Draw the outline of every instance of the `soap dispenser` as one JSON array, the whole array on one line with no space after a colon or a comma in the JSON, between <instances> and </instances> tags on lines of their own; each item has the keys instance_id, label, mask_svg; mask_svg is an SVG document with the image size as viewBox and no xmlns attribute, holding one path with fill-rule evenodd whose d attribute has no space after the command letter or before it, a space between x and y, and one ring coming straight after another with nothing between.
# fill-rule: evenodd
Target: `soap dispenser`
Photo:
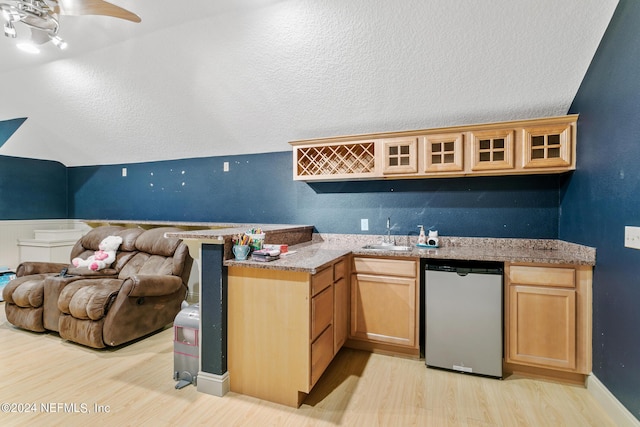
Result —
<instances>
[{"instance_id":1,"label":"soap dispenser","mask_svg":"<svg viewBox=\"0 0 640 427\"><path fill-rule=\"evenodd\" d=\"M417 226L421 229L420 230L418 238L418 244L421 245L426 245L426 237L423 225L419 225Z\"/></svg>"}]
</instances>

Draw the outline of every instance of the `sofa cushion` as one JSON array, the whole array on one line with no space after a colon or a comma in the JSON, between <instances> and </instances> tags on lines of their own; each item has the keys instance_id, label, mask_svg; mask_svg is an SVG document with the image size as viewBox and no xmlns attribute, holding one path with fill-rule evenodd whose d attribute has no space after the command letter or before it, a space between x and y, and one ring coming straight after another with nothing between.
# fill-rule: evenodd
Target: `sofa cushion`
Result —
<instances>
[{"instance_id":1,"label":"sofa cushion","mask_svg":"<svg viewBox=\"0 0 640 427\"><path fill-rule=\"evenodd\" d=\"M130 252L136 250L135 244L137 239L145 230L141 228L125 228L125 229L114 235L121 237L123 240L119 248L119 251L126 251Z\"/></svg>"},{"instance_id":2,"label":"sofa cushion","mask_svg":"<svg viewBox=\"0 0 640 427\"><path fill-rule=\"evenodd\" d=\"M122 281L117 279L98 279L96 280L78 280L67 285L62 291L58 300L58 307L62 313L69 314L78 319L83 319L98 320L104 317L122 285Z\"/></svg>"},{"instance_id":3,"label":"sofa cushion","mask_svg":"<svg viewBox=\"0 0 640 427\"><path fill-rule=\"evenodd\" d=\"M118 233L124 231L124 227L118 226L101 226L91 230L79 239L78 242L85 250L95 251L99 250L99 245L102 240L106 237L112 235L118 235Z\"/></svg>"},{"instance_id":4,"label":"sofa cushion","mask_svg":"<svg viewBox=\"0 0 640 427\"><path fill-rule=\"evenodd\" d=\"M78 257L84 258L81 254L86 253L93 254L93 252L99 250L99 243L105 238L112 235L121 237L123 240L119 247L118 252L128 252L135 251L135 242L138 236L145 231L140 228L127 228L120 226L100 226L91 230L77 241L71 252L71 259Z\"/></svg>"},{"instance_id":5,"label":"sofa cushion","mask_svg":"<svg viewBox=\"0 0 640 427\"><path fill-rule=\"evenodd\" d=\"M167 257L155 255L150 255L146 253L140 252L133 256L121 271L119 275L120 280L137 275L173 275L173 260L171 257Z\"/></svg>"},{"instance_id":6,"label":"sofa cushion","mask_svg":"<svg viewBox=\"0 0 640 427\"><path fill-rule=\"evenodd\" d=\"M77 319L70 315L62 314L59 319L59 324L58 328L60 336L65 339L84 345L95 348L104 348L105 346L103 339L103 331L104 319L96 321Z\"/></svg>"},{"instance_id":7,"label":"sofa cushion","mask_svg":"<svg viewBox=\"0 0 640 427\"><path fill-rule=\"evenodd\" d=\"M170 232L178 232L183 230L173 227L158 227L143 232L136 240L135 246L137 250L150 254L163 256L166 257L171 257L181 242L180 239L172 237L165 237L165 233Z\"/></svg>"},{"instance_id":8,"label":"sofa cushion","mask_svg":"<svg viewBox=\"0 0 640 427\"><path fill-rule=\"evenodd\" d=\"M99 245L102 240L108 236L114 235L122 238L123 240L118 249L116 256L116 260L111 264L112 271L105 273L101 275L116 275L136 252L135 243L136 239L145 231L140 228L127 228L119 226L102 226L93 229L76 242L71 252L71 259L78 257L86 260L89 256L93 256L95 251L99 250ZM80 273L77 272L69 274L78 274L87 275L87 269L83 267L84 272Z\"/></svg>"},{"instance_id":9,"label":"sofa cushion","mask_svg":"<svg viewBox=\"0 0 640 427\"><path fill-rule=\"evenodd\" d=\"M43 326L43 307L33 308L23 308L13 304L7 304L5 307L6 317L8 322L18 327L36 332L43 332L46 330Z\"/></svg>"},{"instance_id":10,"label":"sofa cushion","mask_svg":"<svg viewBox=\"0 0 640 427\"><path fill-rule=\"evenodd\" d=\"M42 306L44 297L43 282L44 278L48 276L45 274L37 274L17 278L9 282L6 286L3 292L3 296L7 304L11 304L12 303L20 307L38 307Z\"/></svg>"}]
</instances>

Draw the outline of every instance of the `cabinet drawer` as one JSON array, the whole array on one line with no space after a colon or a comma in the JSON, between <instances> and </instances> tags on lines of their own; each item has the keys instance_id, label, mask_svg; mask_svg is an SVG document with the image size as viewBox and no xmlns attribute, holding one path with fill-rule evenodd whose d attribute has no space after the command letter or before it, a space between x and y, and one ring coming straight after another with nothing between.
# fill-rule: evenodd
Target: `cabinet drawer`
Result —
<instances>
[{"instance_id":1,"label":"cabinet drawer","mask_svg":"<svg viewBox=\"0 0 640 427\"><path fill-rule=\"evenodd\" d=\"M341 259L343 260L337 262L334 266L334 281L336 281L344 277L345 277L346 263L344 259Z\"/></svg>"},{"instance_id":2,"label":"cabinet drawer","mask_svg":"<svg viewBox=\"0 0 640 427\"><path fill-rule=\"evenodd\" d=\"M560 287L575 288L575 269L571 268L555 267L524 266L520 265L512 265L509 269L509 282L512 284L530 285L541 286Z\"/></svg>"},{"instance_id":3,"label":"cabinet drawer","mask_svg":"<svg viewBox=\"0 0 640 427\"><path fill-rule=\"evenodd\" d=\"M311 327L311 339L314 340L328 325L332 323L333 315L333 291L331 287L327 287L323 292L312 298Z\"/></svg>"},{"instance_id":4,"label":"cabinet drawer","mask_svg":"<svg viewBox=\"0 0 640 427\"><path fill-rule=\"evenodd\" d=\"M402 276L415 278L417 274L417 261L412 259L389 259L375 258L355 257L354 260L355 273L360 273L382 275Z\"/></svg>"},{"instance_id":5,"label":"cabinet drawer","mask_svg":"<svg viewBox=\"0 0 640 427\"><path fill-rule=\"evenodd\" d=\"M316 273L316 274L311 277L311 292L312 296L316 295L330 285L333 281L333 267L328 267Z\"/></svg>"},{"instance_id":6,"label":"cabinet drawer","mask_svg":"<svg viewBox=\"0 0 640 427\"><path fill-rule=\"evenodd\" d=\"M334 336L333 326L329 326L311 346L311 388L315 384L330 363L333 358L333 334Z\"/></svg>"}]
</instances>

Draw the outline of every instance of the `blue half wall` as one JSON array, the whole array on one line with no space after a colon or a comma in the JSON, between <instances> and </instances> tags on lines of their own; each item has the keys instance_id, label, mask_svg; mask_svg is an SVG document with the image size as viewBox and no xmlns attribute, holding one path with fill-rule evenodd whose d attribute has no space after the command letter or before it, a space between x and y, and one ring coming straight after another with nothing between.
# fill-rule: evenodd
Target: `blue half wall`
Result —
<instances>
[{"instance_id":1,"label":"blue half wall","mask_svg":"<svg viewBox=\"0 0 640 427\"><path fill-rule=\"evenodd\" d=\"M437 229L442 235L508 237L557 238L560 176L554 175L407 180L308 183L292 181L292 152L192 159L134 164L69 168L70 215L82 219L98 219L282 223L311 224L322 233L381 234L385 232L386 218L391 217L393 235L417 234L419 223L429 229ZM361 231L360 225L363 218L369 221L369 231ZM223 162L230 162L230 172L223 172ZM125 178L122 169L127 169Z\"/></svg>"},{"instance_id":2,"label":"blue half wall","mask_svg":"<svg viewBox=\"0 0 640 427\"><path fill-rule=\"evenodd\" d=\"M0 220L23 220L68 218L67 203L68 199L67 192L67 168L59 162L0 156Z\"/></svg>"}]
</instances>

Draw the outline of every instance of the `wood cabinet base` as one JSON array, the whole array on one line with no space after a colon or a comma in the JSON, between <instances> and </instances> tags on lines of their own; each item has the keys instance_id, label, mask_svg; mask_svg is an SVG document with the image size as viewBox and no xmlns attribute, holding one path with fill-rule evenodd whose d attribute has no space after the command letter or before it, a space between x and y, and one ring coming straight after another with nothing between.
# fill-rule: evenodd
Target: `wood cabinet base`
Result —
<instances>
[{"instance_id":1,"label":"wood cabinet base","mask_svg":"<svg viewBox=\"0 0 640 427\"><path fill-rule=\"evenodd\" d=\"M231 391L251 396L292 407L299 407L332 360L344 341L347 328L346 322L347 302L345 296L348 285L344 259L340 259L313 275L303 272L230 266L228 270L228 367Z\"/></svg>"},{"instance_id":2,"label":"wood cabinet base","mask_svg":"<svg viewBox=\"0 0 640 427\"><path fill-rule=\"evenodd\" d=\"M504 377L506 378L510 375L519 375L524 377L555 381L563 383L573 384L582 386L586 386L586 380L588 375L570 372L559 371L554 369L549 369L537 367L522 365L508 363L504 362L503 365Z\"/></svg>"},{"instance_id":3,"label":"wood cabinet base","mask_svg":"<svg viewBox=\"0 0 640 427\"><path fill-rule=\"evenodd\" d=\"M403 258L397 257L389 258L373 256L355 256L353 260L353 273L351 277L350 326L349 339L346 345L351 348L392 355L404 355L415 358L419 357L419 262L417 258Z\"/></svg>"},{"instance_id":4,"label":"wood cabinet base","mask_svg":"<svg viewBox=\"0 0 640 427\"><path fill-rule=\"evenodd\" d=\"M587 265L561 265L518 263L505 263L505 371L585 385L586 376L591 373L592 361L592 267Z\"/></svg>"},{"instance_id":5,"label":"wood cabinet base","mask_svg":"<svg viewBox=\"0 0 640 427\"><path fill-rule=\"evenodd\" d=\"M353 339L348 339L344 345L345 347L360 350L362 350L374 353L395 356L400 356L415 359L420 358L420 352L419 348L412 348L397 346L376 342Z\"/></svg>"},{"instance_id":6,"label":"wood cabinet base","mask_svg":"<svg viewBox=\"0 0 640 427\"><path fill-rule=\"evenodd\" d=\"M230 267L228 274L229 293L228 304L228 367L231 391L291 406L297 407L310 387L310 301L309 275L305 273L260 269Z\"/></svg>"}]
</instances>

